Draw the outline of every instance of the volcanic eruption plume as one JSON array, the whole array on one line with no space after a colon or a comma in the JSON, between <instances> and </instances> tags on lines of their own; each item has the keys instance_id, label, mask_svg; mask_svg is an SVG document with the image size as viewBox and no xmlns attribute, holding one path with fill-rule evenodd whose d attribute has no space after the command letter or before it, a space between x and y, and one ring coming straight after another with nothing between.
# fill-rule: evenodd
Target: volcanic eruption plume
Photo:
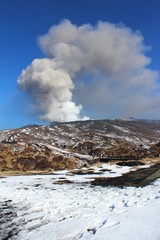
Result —
<instances>
[{"instance_id":1,"label":"volcanic eruption plume","mask_svg":"<svg viewBox=\"0 0 160 240\"><path fill-rule=\"evenodd\" d=\"M21 74L18 79L18 83L21 89L26 90L34 99L37 106L41 111L41 118L50 121L71 121L88 119L86 116L82 116L82 106L87 113L91 112L100 117L106 116L110 114L114 111L122 115L133 115L153 109L153 105L160 105L159 97L155 95L154 100L152 94L158 86L156 82L159 73L147 68L150 62L150 58L145 55L146 48L143 42L143 37L139 32L135 32L121 24L117 25L106 22L99 22L94 26L87 24L80 26L73 25L69 20L64 20L49 29L48 33L38 38L38 42L41 49L44 54L45 58L41 59L35 59Z\"/></svg>"}]
</instances>

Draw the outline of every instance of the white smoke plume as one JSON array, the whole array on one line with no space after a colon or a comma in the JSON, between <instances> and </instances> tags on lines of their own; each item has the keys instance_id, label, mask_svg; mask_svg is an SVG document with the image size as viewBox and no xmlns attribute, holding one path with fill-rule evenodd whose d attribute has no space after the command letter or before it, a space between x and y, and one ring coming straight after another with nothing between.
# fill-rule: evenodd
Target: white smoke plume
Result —
<instances>
[{"instance_id":1,"label":"white smoke plume","mask_svg":"<svg viewBox=\"0 0 160 240\"><path fill-rule=\"evenodd\" d=\"M35 59L21 74L18 79L18 83L21 88L29 92L35 100L38 108L42 111L41 119L52 121L73 121L88 118L81 116L82 105L85 112L90 113L94 117L127 116L150 113L155 109L155 113L160 102L160 98L155 94L158 87L157 80L159 76L158 72L146 68L152 60L144 54L148 50L144 45L142 36L139 32L135 32L121 24L117 25L106 22L98 22L96 26L88 24L80 26L76 26L68 20L64 20L57 25L51 27L47 34L39 37L38 41L40 47L44 54L45 59Z\"/></svg>"}]
</instances>

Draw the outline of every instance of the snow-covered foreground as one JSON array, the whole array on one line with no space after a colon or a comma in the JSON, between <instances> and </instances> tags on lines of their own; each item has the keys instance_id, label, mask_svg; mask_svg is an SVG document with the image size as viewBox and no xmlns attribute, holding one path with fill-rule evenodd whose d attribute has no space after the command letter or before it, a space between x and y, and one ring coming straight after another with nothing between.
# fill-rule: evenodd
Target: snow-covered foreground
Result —
<instances>
[{"instance_id":1,"label":"snow-covered foreground","mask_svg":"<svg viewBox=\"0 0 160 240\"><path fill-rule=\"evenodd\" d=\"M79 240L77 239L95 240L160 240L160 178L152 184L143 188L138 188L130 187L121 189L121 188L93 186L87 183L80 183L80 178L85 176L78 176L78 183L64 184L55 184L55 176L51 175L35 175L31 176L9 177L0 179L0 203L10 199L17 212L17 216L12 221L20 230L17 236L12 239L27 240ZM5 228L7 223L3 223L3 228Z\"/></svg>"}]
</instances>

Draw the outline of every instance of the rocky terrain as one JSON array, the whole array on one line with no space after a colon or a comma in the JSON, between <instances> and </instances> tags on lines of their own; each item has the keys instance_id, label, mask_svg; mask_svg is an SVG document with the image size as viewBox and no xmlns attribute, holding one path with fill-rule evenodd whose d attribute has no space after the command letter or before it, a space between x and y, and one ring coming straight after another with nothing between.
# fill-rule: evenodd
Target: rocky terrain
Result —
<instances>
[{"instance_id":1,"label":"rocky terrain","mask_svg":"<svg viewBox=\"0 0 160 240\"><path fill-rule=\"evenodd\" d=\"M101 156L130 156L149 157L151 158L158 157L160 153L160 121L144 121L132 120L128 121L120 120L87 120L89 121L84 121L65 123L54 123L48 126L30 125L15 129L0 131L0 172L9 171L19 171L23 172L30 171L45 171L65 169L71 169L78 168L89 165L99 160Z\"/></svg>"}]
</instances>

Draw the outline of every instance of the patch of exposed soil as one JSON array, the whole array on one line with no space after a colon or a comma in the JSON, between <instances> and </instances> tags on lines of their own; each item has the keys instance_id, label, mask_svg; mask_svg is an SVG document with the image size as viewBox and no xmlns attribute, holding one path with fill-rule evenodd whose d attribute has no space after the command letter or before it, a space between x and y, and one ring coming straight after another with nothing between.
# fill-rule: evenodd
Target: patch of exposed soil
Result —
<instances>
[{"instance_id":1,"label":"patch of exposed soil","mask_svg":"<svg viewBox=\"0 0 160 240\"><path fill-rule=\"evenodd\" d=\"M73 183L73 182L67 179L62 179L64 180L59 180L53 183L54 184L66 184Z\"/></svg>"},{"instance_id":2,"label":"patch of exposed soil","mask_svg":"<svg viewBox=\"0 0 160 240\"><path fill-rule=\"evenodd\" d=\"M120 161L122 162L118 162L117 165L122 166L138 166L145 165L143 162L139 161Z\"/></svg>"},{"instance_id":3,"label":"patch of exposed soil","mask_svg":"<svg viewBox=\"0 0 160 240\"><path fill-rule=\"evenodd\" d=\"M154 165L149 168L143 168L136 171L127 173L122 176L114 178L102 178L100 177L95 179L91 184L93 185L97 185L105 187L106 186L126 187L132 186L135 187L143 187L151 183L157 179L160 178L160 163Z\"/></svg>"}]
</instances>

